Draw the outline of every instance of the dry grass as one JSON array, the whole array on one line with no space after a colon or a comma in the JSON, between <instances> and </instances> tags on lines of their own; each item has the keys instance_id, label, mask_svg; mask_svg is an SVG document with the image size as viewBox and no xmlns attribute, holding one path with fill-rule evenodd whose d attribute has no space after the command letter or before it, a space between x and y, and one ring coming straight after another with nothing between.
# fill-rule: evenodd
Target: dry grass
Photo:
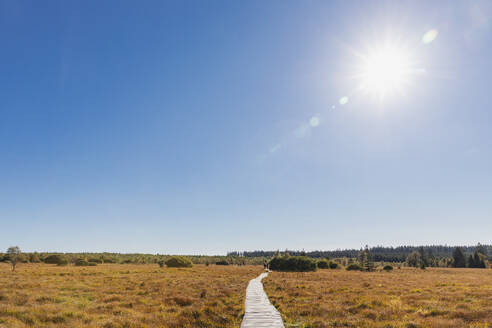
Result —
<instances>
[{"instance_id":1,"label":"dry grass","mask_svg":"<svg viewBox=\"0 0 492 328\"><path fill-rule=\"evenodd\" d=\"M248 281L258 275L264 268L257 266L209 266L199 265L189 269L162 269L155 265L122 265L110 264L93 267L60 267L43 264L21 264L15 273L10 272L10 267L6 264L0 264L0 327L128 327L239 327L244 310L243 306L245 291Z\"/></svg>"},{"instance_id":2,"label":"dry grass","mask_svg":"<svg viewBox=\"0 0 492 328\"><path fill-rule=\"evenodd\" d=\"M100 265L96 267L60 267L41 264L22 264L14 274L7 264L0 264L0 327L213 327L239 327L242 318L245 289L249 280L257 276L263 269L258 266L196 266L190 269L161 269L156 265ZM414 269L401 269L389 273L383 272L366 273L337 270L322 270L312 273L272 273L265 281L265 288L272 302L282 313L287 327L492 327L492 270L466 269L429 269L425 271Z\"/></svg>"},{"instance_id":3,"label":"dry grass","mask_svg":"<svg viewBox=\"0 0 492 328\"><path fill-rule=\"evenodd\" d=\"M287 327L442 327L492 327L492 270L468 269L428 269L424 271L417 269L397 269L392 272L376 272L372 273L356 272L349 272L342 270L322 270L312 273L272 273L264 282L266 291L271 301L281 312Z\"/></svg>"}]
</instances>

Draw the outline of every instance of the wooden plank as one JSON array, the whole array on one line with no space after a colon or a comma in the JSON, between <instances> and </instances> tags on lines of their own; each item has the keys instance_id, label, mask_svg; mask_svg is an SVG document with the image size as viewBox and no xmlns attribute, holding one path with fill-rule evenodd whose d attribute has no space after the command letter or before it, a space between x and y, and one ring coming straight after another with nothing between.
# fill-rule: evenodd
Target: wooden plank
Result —
<instances>
[{"instance_id":1,"label":"wooden plank","mask_svg":"<svg viewBox=\"0 0 492 328\"><path fill-rule=\"evenodd\" d=\"M285 328L280 314L270 302L264 290L261 280L267 276L269 272L265 272L249 282L246 292L245 309L245 314L240 328L253 328L251 327L260 328L266 327L273 328Z\"/></svg>"}]
</instances>

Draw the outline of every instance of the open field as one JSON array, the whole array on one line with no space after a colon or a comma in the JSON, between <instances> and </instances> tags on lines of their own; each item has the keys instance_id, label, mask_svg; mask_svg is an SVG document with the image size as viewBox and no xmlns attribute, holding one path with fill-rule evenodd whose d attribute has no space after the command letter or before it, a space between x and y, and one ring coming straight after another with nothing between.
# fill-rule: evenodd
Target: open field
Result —
<instances>
[{"instance_id":1,"label":"open field","mask_svg":"<svg viewBox=\"0 0 492 328\"><path fill-rule=\"evenodd\" d=\"M239 327L244 310L243 305L245 292L248 282L262 271L263 266L214 266L197 265L190 269L160 268L156 265L127 265L109 264L93 267L55 266L43 264L20 264L16 272L12 273L9 265L1 263L0 268L0 327L177 327Z\"/></svg>"},{"instance_id":2,"label":"open field","mask_svg":"<svg viewBox=\"0 0 492 328\"><path fill-rule=\"evenodd\" d=\"M396 269L391 272L348 272L344 270L320 270L310 273L284 273L274 272L264 281L265 289L271 301L282 314L286 327L492 327L492 270L468 269L429 269L425 270L404 268L400 270Z\"/></svg>"},{"instance_id":3,"label":"open field","mask_svg":"<svg viewBox=\"0 0 492 328\"><path fill-rule=\"evenodd\" d=\"M160 268L156 265L106 264L93 267L56 266L43 264L21 264L13 274L7 264L1 263L0 268L0 327L209 327L239 327L244 312L243 303L247 283L262 271L262 266L214 266L197 265L189 269ZM289 273L273 272L264 282L266 291L271 301L280 311L287 327L492 327L492 270L468 269L429 269L425 270L404 268L390 272L350 272L343 270L322 270L306 273Z\"/></svg>"}]
</instances>

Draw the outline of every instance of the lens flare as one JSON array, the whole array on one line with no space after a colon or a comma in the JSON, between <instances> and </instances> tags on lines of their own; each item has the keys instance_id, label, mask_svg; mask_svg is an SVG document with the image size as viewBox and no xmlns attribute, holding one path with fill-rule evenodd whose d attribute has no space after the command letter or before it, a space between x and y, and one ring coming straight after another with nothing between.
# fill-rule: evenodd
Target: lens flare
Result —
<instances>
[{"instance_id":1,"label":"lens flare","mask_svg":"<svg viewBox=\"0 0 492 328\"><path fill-rule=\"evenodd\" d=\"M320 123L320 119L317 117L315 116L311 118L310 121L311 122L309 122L312 127L317 127Z\"/></svg>"},{"instance_id":2,"label":"lens flare","mask_svg":"<svg viewBox=\"0 0 492 328\"><path fill-rule=\"evenodd\" d=\"M422 41L424 44L428 44L432 42L436 39L438 35L438 31L436 29L432 29L428 31L422 36Z\"/></svg>"},{"instance_id":3,"label":"lens flare","mask_svg":"<svg viewBox=\"0 0 492 328\"><path fill-rule=\"evenodd\" d=\"M339 103L340 105L344 105L348 103L349 99L347 96L344 96L339 99Z\"/></svg>"}]
</instances>

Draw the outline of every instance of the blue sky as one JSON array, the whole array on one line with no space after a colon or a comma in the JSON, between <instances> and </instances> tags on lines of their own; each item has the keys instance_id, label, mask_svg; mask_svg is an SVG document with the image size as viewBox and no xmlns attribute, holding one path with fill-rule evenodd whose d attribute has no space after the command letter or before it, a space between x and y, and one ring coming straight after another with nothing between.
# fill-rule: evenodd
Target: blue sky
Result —
<instances>
[{"instance_id":1,"label":"blue sky","mask_svg":"<svg viewBox=\"0 0 492 328\"><path fill-rule=\"evenodd\" d=\"M101 251L215 254L233 250L274 249L330 249L371 245L491 243L492 225L492 119L490 87L492 83L492 4L488 1L147 1L0 1L0 215L1 231L0 250L16 244L26 251ZM411 55L412 68L420 73L409 75L400 90L383 97L360 87L361 57L389 43ZM427 31L439 32L432 42L421 42Z\"/></svg>"}]
</instances>

